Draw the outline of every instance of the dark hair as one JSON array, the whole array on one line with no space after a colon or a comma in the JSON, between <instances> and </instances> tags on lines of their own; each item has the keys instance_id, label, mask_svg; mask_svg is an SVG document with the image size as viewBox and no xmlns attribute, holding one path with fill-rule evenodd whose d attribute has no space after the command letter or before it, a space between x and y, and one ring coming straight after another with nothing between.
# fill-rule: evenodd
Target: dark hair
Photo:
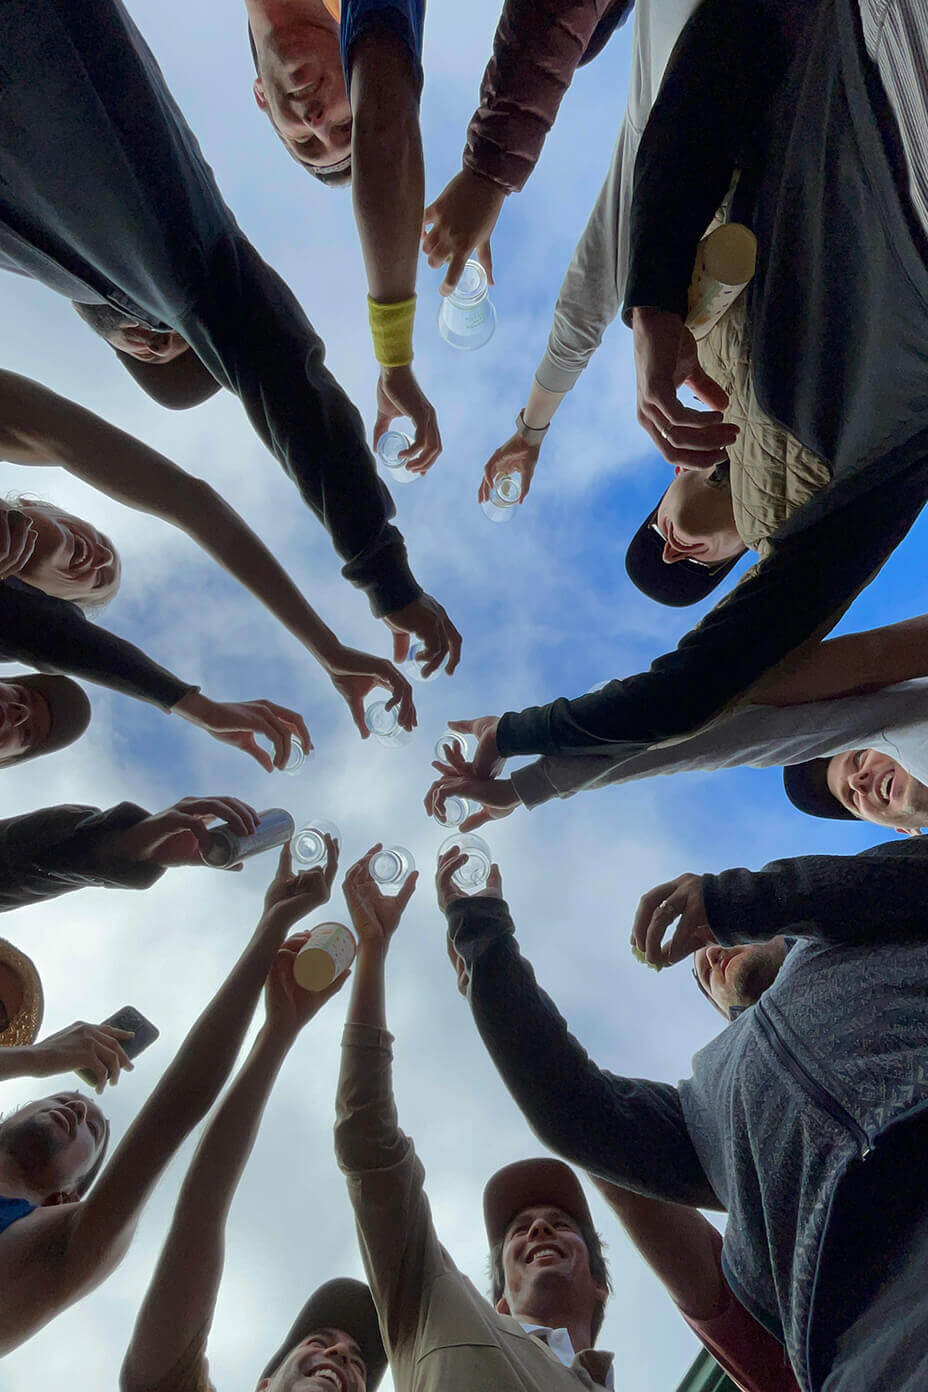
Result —
<instances>
[{"instance_id":1,"label":"dark hair","mask_svg":"<svg viewBox=\"0 0 928 1392\"><path fill-rule=\"evenodd\" d=\"M572 1215L568 1215L576 1225L586 1247L590 1272L595 1282L605 1287L608 1293L612 1293L612 1284L600 1236L593 1226ZM491 1247L488 1262L492 1299L494 1306L504 1294L505 1278L502 1258L505 1237ZM604 1321L605 1301L597 1303L591 1322L591 1336L594 1344Z\"/></svg>"},{"instance_id":2,"label":"dark hair","mask_svg":"<svg viewBox=\"0 0 928 1392\"><path fill-rule=\"evenodd\" d=\"M107 303L97 304L88 304L72 301L72 305L80 317L99 335L105 338L111 333L125 326L130 320L130 316Z\"/></svg>"},{"instance_id":3,"label":"dark hair","mask_svg":"<svg viewBox=\"0 0 928 1392\"><path fill-rule=\"evenodd\" d=\"M110 1140L110 1122L105 1119L103 1137L97 1154L91 1166L72 1187L79 1199L85 1197L99 1173L105 1160Z\"/></svg>"}]
</instances>

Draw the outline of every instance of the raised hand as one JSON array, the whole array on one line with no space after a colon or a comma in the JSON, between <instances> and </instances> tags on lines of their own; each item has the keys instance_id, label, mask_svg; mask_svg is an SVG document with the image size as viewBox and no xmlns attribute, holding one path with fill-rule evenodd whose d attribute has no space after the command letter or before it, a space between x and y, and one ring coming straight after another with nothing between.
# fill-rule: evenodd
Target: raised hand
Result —
<instances>
[{"instance_id":1,"label":"raised hand","mask_svg":"<svg viewBox=\"0 0 928 1392\"><path fill-rule=\"evenodd\" d=\"M394 634L394 662L403 662L408 654L411 635L425 642L425 650L422 662L422 673L425 678L443 664L448 675L452 674L459 662L462 638L442 606L430 596L422 594L419 599L384 616L384 621Z\"/></svg>"},{"instance_id":2,"label":"raised hand","mask_svg":"<svg viewBox=\"0 0 928 1392\"><path fill-rule=\"evenodd\" d=\"M227 823L237 836L247 836L254 832L258 823L258 815L253 808L238 799L230 797L187 797L163 811L147 817L132 827L113 834L108 843L111 849L128 860L153 863L164 867L189 864L203 864L202 856L211 846L211 834L206 825L216 820Z\"/></svg>"},{"instance_id":3,"label":"raised hand","mask_svg":"<svg viewBox=\"0 0 928 1392\"><path fill-rule=\"evenodd\" d=\"M510 779L481 779L474 774L473 765L467 761L459 749L450 744L446 746L445 760L434 760L432 766L441 775L429 788L424 803L427 814L443 822L447 797L455 795L482 803L482 809L463 820L459 829L463 833L475 830L489 821L505 818L518 806L520 801Z\"/></svg>"},{"instance_id":4,"label":"raised hand","mask_svg":"<svg viewBox=\"0 0 928 1392\"><path fill-rule=\"evenodd\" d=\"M486 272L489 283L493 284L490 239L507 191L488 179L465 168L452 179L440 195L424 210L422 248L431 267L435 268L447 262L449 267L439 292L446 296L455 287L472 250Z\"/></svg>"},{"instance_id":5,"label":"raised hand","mask_svg":"<svg viewBox=\"0 0 928 1392\"><path fill-rule=\"evenodd\" d=\"M121 1029L111 1025L95 1025L79 1021L29 1047L29 1072L30 1076L41 1077L82 1069L87 1070L94 1078L97 1093L101 1093L108 1082L114 1086L123 1069L132 1071L133 1065L120 1042L132 1037L133 1031Z\"/></svg>"},{"instance_id":6,"label":"raised hand","mask_svg":"<svg viewBox=\"0 0 928 1392\"><path fill-rule=\"evenodd\" d=\"M293 925L308 914L328 901L338 864L338 845L330 835L324 837L327 851L326 865L295 874L293 870L288 843L282 847L275 875L266 893L262 921L263 927L271 927L283 937Z\"/></svg>"},{"instance_id":7,"label":"raised hand","mask_svg":"<svg viewBox=\"0 0 928 1392\"><path fill-rule=\"evenodd\" d=\"M265 1010L268 1028L287 1039L292 1039L342 987L350 972L349 967L320 992L309 991L298 985L293 974L294 961L310 935L310 930L302 930L287 939L279 949L265 986Z\"/></svg>"},{"instance_id":8,"label":"raised hand","mask_svg":"<svg viewBox=\"0 0 928 1392\"><path fill-rule=\"evenodd\" d=\"M445 913L450 904L459 898L476 897L502 898L501 874L498 865L494 863L491 867L486 885L471 895L465 893L452 883L453 874L466 862L467 857L456 847L452 847L439 859L435 882L439 908Z\"/></svg>"},{"instance_id":9,"label":"raised hand","mask_svg":"<svg viewBox=\"0 0 928 1392\"><path fill-rule=\"evenodd\" d=\"M477 748L469 767L475 777L482 780L495 780L505 763L505 758L499 753L496 741L496 733L500 717L487 717L466 720L448 721L449 728L460 733L473 734L477 741Z\"/></svg>"},{"instance_id":10,"label":"raised hand","mask_svg":"<svg viewBox=\"0 0 928 1392\"><path fill-rule=\"evenodd\" d=\"M654 888L642 897L634 918L631 942L653 966L670 966L696 952L699 948L717 942L707 922L701 875L685 874ZM679 922L669 942L665 945L663 940L671 926L678 918Z\"/></svg>"},{"instance_id":11,"label":"raised hand","mask_svg":"<svg viewBox=\"0 0 928 1392\"><path fill-rule=\"evenodd\" d=\"M409 472L417 474L425 474L441 453L442 443L434 408L419 386L411 367L407 365L398 367L382 367L377 389L377 416L374 429L374 448L395 417L406 417L412 421L415 429L412 447L399 455Z\"/></svg>"},{"instance_id":12,"label":"raised hand","mask_svg":"<svg viewBox=\"0 0 928 1392\"><path fill-rule=\"evenodd\" d=\"M354 722L363 738L368 738L370 733L364 719L364 700L374 687L384 687L389 695L388 708L398 707L399 724L406 730L412 730L417 724L412 688L409 682L389 661L340 645L334 656L328 658L325 665L335 688L348 704Z\"/></svg>"},{"instance_id":13,"label":"raised hand","mask_svg":"<svg viewBox=\"0 0 928 1392\"><path fill-rule=\"evenodd\" d=\"M478 491L478 501L483 502L488 500L495 480L500 474L519 474L521 481L520 506L528 495L540 451L540 445L530 443L516 432L492 454L485 467Z\"/></svg>"},{"instance_id":14,"label":"raised hand","mask_svg":"<svg viewBox=\"0 0 928 1392\"><path fill-rule=\"evenodd\" d=\"M370 873L370 860L382 847L382 843L376 843L351 868L345 878L343 889L349 911L361 948L385 953L405 909L416 887L418 872L411 873L396 896L383 895Z\"/></svg>"},{"instance_id":15,"label":"raised hand","mask_svg":"<svg viewBox=\"0 0 928 1392\"><path fill-rule=\"evenodd\" d=\"M671 464L704 469L715 467L726 460L726 448L734 443L739 433L738 427L724 422L722 413L728 404L728 394L700 367L694 338L678 314L651 308L635 308L633 315L634 348L637 382L637 419L665 459ZM684 384L711 409L703 411L683 406L677 398L677 389Z\"/></svg>"},{"instance_id":16,"label":"raised hand","mask_svg":"<svg viewBox=\"0 0 928 1392\"><path fill-rule=\"evenodd\" d=\"M283 767L287 759L291 740L295 735L307 753L313 747L305 722L298 713L265 700L237 703L216 703L197 691L187 695L172 708L174 712L209 732L214 738L247 752L268 772ZM271 742L274 752L273 759L256 744L255 734L260 734Z\"/></svg>"}]
</instances>

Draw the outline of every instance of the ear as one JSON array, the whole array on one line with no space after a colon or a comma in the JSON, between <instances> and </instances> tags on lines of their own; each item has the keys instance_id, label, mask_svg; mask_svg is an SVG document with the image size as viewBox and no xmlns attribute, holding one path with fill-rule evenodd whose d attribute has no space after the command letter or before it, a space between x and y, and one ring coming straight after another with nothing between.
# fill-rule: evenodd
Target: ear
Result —
<instances>
[{"instance_id":1,"label":"ear","mask_svg":"<svg viewBox=\"0 0 928 1392\"><path fill-rule=\"evenodd\" d=\"M899 834L911 837L921 837L925 832L925 828L912 828L896 827L895 829Z\"/></svg>"},{"instance_id":2,"label":"ear","mask_svg":"<svg viewBox=\"0 0 928 1392\"><path fill-rule=\"evenodd\" d=\"M497 1312L502 1315L511 1315L511 1310L504 1294L497 1302L495 1307Z\"/></svg>"},{"instance_id":3,"label":"ear","mask_svg":"<svg viewBox=\"0 0 928 1392\"><path fill-rule=\"evenodd\" d=\"M608 1301L609 1293L605 1286L599 1283L594 1286L594 1290L598 1300L604 1305Z\"/></svg>"},{"instance_id":4,"label":"ear","mask_svg":"<svg viewBox=\"0 0 928 1392\"><path fill-rule=\"evenodd\" d=\"M253 85L253 94L258 107L262 112L267 112L268 108L267 100L265 94L261 78L255 78Z\"/></svg>"}]
</instances>

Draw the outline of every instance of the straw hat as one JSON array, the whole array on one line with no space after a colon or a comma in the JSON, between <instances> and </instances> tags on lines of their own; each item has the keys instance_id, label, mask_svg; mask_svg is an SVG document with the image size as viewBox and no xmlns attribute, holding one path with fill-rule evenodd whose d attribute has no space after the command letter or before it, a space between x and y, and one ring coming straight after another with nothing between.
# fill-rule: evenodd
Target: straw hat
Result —
<instances>
[{"instance_id":1,"label":"straw hat","mask_svg":"<svg viewBox=\"0 0 928 1392\"><path fill-rule=\"evenodd\" d=\"M0 967L5 967L14 972L21 982L23 995L20 1007L0 1032L0 1047L24 1046L32 1044L35 1040L41 1024L44 1008L44 999L40 977L33 961L7 940L0 938Z\"/></svg>"}]
</instances>

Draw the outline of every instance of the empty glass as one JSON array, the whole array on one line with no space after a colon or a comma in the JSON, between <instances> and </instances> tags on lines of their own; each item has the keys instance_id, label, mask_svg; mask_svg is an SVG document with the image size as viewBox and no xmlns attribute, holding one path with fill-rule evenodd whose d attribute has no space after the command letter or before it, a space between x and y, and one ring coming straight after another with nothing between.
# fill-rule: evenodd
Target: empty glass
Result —
<instances>
[{"instance_id":1,"label":"empty glass","mask_svg":"<svg viewBox=\"0 0 928 1392\"><path fill-rule=\"evenodd\" d=\"M399 724L398 708L387 709L387 702L383 698L369 702L365 709L365 722L368 729L381 744L392 746L401 746L409 742L412 734Z\"/></svg>"},{"instance_id":2,"label":"empty glass","mask_svg":"<svg viewBox=\"0 0 928 1392\"><path fill-rule=\"evenodd\" d=\"M415 869L415 863L411 852L401 846L391 846L374 853L370 858L369 865L371 876L382 892L387 895L394 895L398 893L410 875Z\"/></svg>"},{"instance_id":3,"label":"empty glass","mask_svg":"<svg viewBox=\"0 0 928 1392\"><path fill-rule=\"evenodd\" d=\"M494 334L496 326L496 311L488 295L488 282L486 272L477 260L470 259L466 263L455 289L442 300L438 316L438 326L441 337L452 347L463 350L473 350L485 345Z\"/></svg>"},{"instance_id":4,"label":"empty glass","mask_svg":"<svg viewBox=\"0 0 928 1392\"><path fill-rule=\"evenodd\" d=\"M460 753L466 759L470 760L472 747L475 748L475 743L465 734L448 729L440 736L434 747L434 757L440 761L447 762L448 752L448 746Z\"/></svg>"},{"instance_id":5,"label":"empty glass","mask_svg":"<svg viewBox=\"0 0 928 1392\"><path fill-rule=\"evenodd\" d=\"M382 435L377 445L377 457L379 462L385 469L391 482L398 484L408 484L424 478L424 474L412 472L406 467L406 462L399 457L401 453L411 447L412 439L402 431L390 429Z\"/></svg>"},{"instance_id":6,"label":"empty glass","mask_svg":"<svg viewBox=\"0 0 928 1392\"><path fill-rule=\"evenodd\" d=\"M511 521L515 515L515 509L521 497L521 477L518 473L510 474L496 475L488 499L480 503L481 509L486 517L493 523L503 523Z\"/></svg>"},{"instance_id":7,"label":"empty glass","mask_svg":"<svg viewBox=\"0 0 928 1392\"><path fill-rule=\"evenodd\" d=\"M479 810L479 805L468 798L457 794L449 794L444 801L444 815L440 817L436 810L435 819L444 825L451 827L458 827L465 820Z\"/></svg>"},{"instance_id":8,"label":"empty glass","mask_svg":"<svg viewBox=\"0 0 928 1392\"><path fill-rule=\"evenodd\" d=\"M325 866L327 855L324 837L328 834L340 845L341 833L335 824L322 818L315 818L295 832L290 842L291 854L302 870Z\"/></svg>"},{"instance_id":9,"label":"empty glass","mask_svg":"<svg viewBox=\"0 0 928 1392\"><path fill-rule=\"evenodd\" d=\"M311 752L306 751L302 742L294 735L291 740L287 759L281 771L286 774L293 775L299 771Z\"/></svg>"},{"instance_id":10,"label":"empty glass","mask_svg":"<svg viewBox=\"0 0 928 1392\"><path fill-rule=\"evenodd\" d=\"M401 665L401 670L411 681L424 682L432 681L440 675L443 669L441 663L427 676L423 675L422 662L427 647L423 640L415 639L411 641L407 656Z\"/></svg>"},{"instance_id":11,"label":"empty glass","mask_svg":"<svg viewBox=\"0 0 928 1392\"><path fill-rule=\"evenodd\" d=\"M481 889L486 885L492 864L492 854L488 845L481 837L473 833L451 835L441 845L438 850L439 860L449 851L456 847L466 856L466 860L453 874L452 883L464 893L472 893Z\"/></svg>"}]
</instances>

